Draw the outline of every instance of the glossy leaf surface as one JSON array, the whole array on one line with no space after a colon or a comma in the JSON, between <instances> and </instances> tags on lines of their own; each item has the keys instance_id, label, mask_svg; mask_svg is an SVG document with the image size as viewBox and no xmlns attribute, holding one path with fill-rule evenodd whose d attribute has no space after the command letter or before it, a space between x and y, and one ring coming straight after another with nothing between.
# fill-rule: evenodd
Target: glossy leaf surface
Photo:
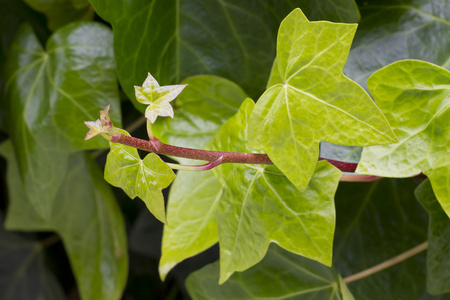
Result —
<instances>
[{"instance_id":1,"label":"glossy leaf surface","mask_svg":"<svg viewBox=\"0 0 450 300\"><path fill-rule=\"evenodd\" d=\"M167 187L175 179L175 175L170 167L157 155L153 153L147 154L144 159L141 159L137 149L132 147L117 143L110 143L111 150L108 155L104 173L105 180L112 185L123 189L131 199L138 197L144 202L151 213L161 222L166 223L164 199L162 193L162 189ZM124 131L121 131L122 134L130 135Z\"/></svg>"},{"instance_id":2,"label":"glossy leaf surface","mask_svg":"<svg viewBox=\"0 0 450 300\"><path fill-rule=\"evenodd\" d=\"M257 265L241 273L234 274L227 282L222 285L217 284L219 269L219 264L215 263L207 266L189 276L185 283L190 295L194 300L201 299L260 299L264 298L275 299L333 299L352 300L352 297L334 270L314 261L292 254L272 244L264 259Z\"/></svg>"},{"instance_id":3,"label":"glossy leaf surface","mask_svg":"<svg viewBox=\"0 0 450 300\"><path fill-rule=\"evenodd\" d=\"M119 127L120 111L115 74L112 48L112 35L109 29L97 23L79 23L69 25L56 32L47 42L47 50L43 49L30 26L23 26L19 31L10 51L6 72L8 80L5 87L7 104L8 130L15 149L27 196L31 199L43 218L49 218L55 196L67 171L68 157L71 152L77 150L104 147L108 145L101 139L94 139L88 142L83 141L86 130L83 121L95 119L100 109L111 103L112 108L111 117Z\"/></svg>"},{"instance_id":4,"label":"glossy leaf surface","mask_svg":"<svg viewBox=\"0 0 450 300\"><path fill-rule=\"evenodd\" d=\"M198 172L178 171L177 178L171 188L167 212L167 216L168 224L164 226L162 246L162 255L160 260L159 271L161 278L164 279L168 272L177 264L185 259L198 254L209 248L213 245L218 242L218 232L216 220L217 209L222 196L222 187L220 183L214 175L213 170Z\"/></svg>"},{"instance_id":5,"label":"glossy leaf surface","mask_svg":"<svg viewBox=\"0 0 450 300\"><path fill-rule=\"evenodd\" d=\"M365 88L368 77L378 70L396 61L406 59L419 59L434 63L448 69L450 68L450 37L447 33L450 29L450 2L446 0L415 0L411 1L391 0L372 0L370 1L363 1L359 8L362 14L344 71L347 76ZM327 144L323 150L334 153L340 152L344 149L341 145ZM352 162L358 162L360 157L358 155L357 160ZM349 153L353 149L348 149Z\"/></svg>"},{"instance_id":6,"label":"glossy leaf surface","mask_svg":"<svg viewBox=\"0 0 450 300\"><path fill-rule=\"evenodd\" d=\"M221 182L224 189L223 197L219 204L217 219L219 233L221 270L220 283L224 282L236 271L242 271L247 269L260 261L264 256L270 243L276 243L287 250L330 265L335 219L333 196L342 172L325 162L319 162L309 185L304 192L300 192L275 166L232 164L223 164L213 170ZM255 104L251 99L247 99L241 106L239 112L223 125L214 138L212 147L223 151L244 152L251 152L247 145L247 122Z\"/></svg>"},{"instance_id":7,"label":"glossy leaf surface","mask_svg":"<svg viewBox=\"0 0 450 300\"><path fill-rule=\"evenodd\" d=\"M53 31L65 25L75 21L85 21L92 20L94 16L94 12L91 8L88 0L24 0L29 6L38 11L46 15L48 27Z\"/></svg>"},{"instance_id":8,"label":"glossy leaf surface","mask_svg":"<svg viewBox=\"0 0 450 300\"><path fill-rule=\"evenodd\" d=\"M376 71L396 61L406 59L420 59L448 68L450 67L450 37L448 33L450 29L450 2L446 0L413 0L409 1L395 0L370 0L364 2L359 8L361 12L361 18L344 72L348 76L365 87L367 78Z\"/></svg>"},{"instance_id":9,"label":"glossy leaf surface","mask_svg":"<svg viewBox=\"0 0 450 300\"><path fill-rule=\"evenodd\" d=\"M159 271L162 278L180 261L200 253L218 242L218 237L216 219L217 206L222 194L222 187L212 171L196 172L186 172L180 171L171 188L167 210L168 218L168 223L164 228L162 247L162 256L160 262ZM207 75L202 75L189 78L182 83L188 85L176 101L175 108L176 118L158 121L152 127L153 132L164 141L170 144L201 149L214 135L223 123L237 112L246 95L241 88L229 80L215 76ZM189 164L195 164L190 160L176 158L184 163Z\"/></svg>"},{"instance_id":10,"label":"glossy leaf surface","mask_svg":"<svg viewBox=\"0 0 450 300\"><path fill-rule=\"evenodd\" d=\"M106 0L90 0L98 14L113 25L115 38L115 51L119 78L129 99L133 99L133 87L150 71L161 84L177 84L189 76L200 74L216 74L236 82L252 97L259 97L267 80L275 54L276 32L280 22L291 10L298 6L310 10L312 17L354 22L360 17L354 2L350 0L330 1L320 1L321 5L305 1L238 1L234 0L218 1L209 1L195 0L191 1L159 0L150 1L144 0L127 1L121 0L112 5ZM322 7L320 11L314 9L318 6Z\"/></svg>"},{"instance_id":11,"label":"glossy leaf surface","mask_svg":"<svg viewBox=\"0 0 450 300\"><path fill-rule=\"evenodd\" d=\"M50 300L58 300L66 298L64 293L58 282L45 262L45 257L43 252L44 246L41 242L30 237L7 231L1 225L0 230L0 274L3 274L0 278L0 284L1 296L3 300L33 300L40 297ZM0 222L3 223L3 218L0 214Z\"/></svg>"},{"instance_id":12,"label":"glossy leaf surface","mask_svg":"<svg viewBox=\"0 0 450 300\"><path fill-rule=\"evenodd\" d=\"M182 83L187 85L182 94L176 99L174 108L176 117L173 119L166 118L155 123L152 127L153 132L159 139L168 144L186 147L201 149L212 139L220 126L237 112L241 103L247 96L245 92L236 84L226 79L220 77L209 75L201 75L187 78Z\"/></svg>"},{"instance_id":13,"label":"glossy leaf surface","mask_svg":"<svg viewBox=\"0 0 450 300\"><path fill-rule=\"evenodd\" d=\"M336 269L344 278L375 266L411 249L426 241L427 216L416 200L413 192L416 185L414 179L384 179L369 183L340 183L335 197L337 221L336 227L333 262ZM356 299L376 300L381 299L419 299L425 291L425 251L410 258L381 271L347 284Z\"/></svg>"},{"instance_id":14,"label":"glossy leaf surface","mask_svg":"<svg viewBox=\"0 0 450 300\"><path fill-rule=\"evenodd\" d=\"M356 172L363 174L368 174L392 177L407 177L416 175L422 172L429 176L436 195L444 210L450 217L450 72L433 64L411 60L397 62L374 73L368 80L368 86L370 91L392 126L399 139L398 143L390 145L368 147L363 150L361 161Z\"/></svg>"},{"instance_id":15,"label":"glossy leaf surface","mask_svg":"<svg viewBox=\"0 0 450 300\"><path fill-rule=\"evenodd\" d=\"M249 121L249 140L251 148L265 151L278 168L301 190L305 189L314 171L319 155L319 144L321 140L348 145L367 145L389 143L396 141L395 137L386 120L375 104L361 87L343 75L342 72L356 27L356 25L325 22L309 22L300 9L296 9L282 22L278 35L276 65L281 81L271 86L259 99Z\"/></svg>"},{"instance_id":16,"label":"glossy leaf surface","mask_svg":"<svg viewBox=\"0 0 450 300\"><path fill-rule=\"evenodd\" d=\"M450 221L448 217L442 209L433 192L430 182L427 180L420 185L416 190L416 196L420 202L427 211L429 215L428 236L428 241L429 245L427 251L427 289L429 293L434 294L450 293L450 276L449 272L450 266Z\"/></svg>"},{"instance_id":17,"label":"glossy leaf surface","mask_svg":"<svg viewBox=\"0 0 450 300\"><path fill-rule=\"evenodd\" d=\"M360 159L363 148L355 146L347 146L329 143L327 142L320 142L320 157L334 160L347 162L354 163L359 163Z\"/></svg>"},{"instance_id":18,"label":"glossy leaf surface","mask_svg":"<svg viewBox=\"0 0 450 300\"><path fill-rule=\"evenodd\" d=\"M11 145L3 143L0 148L1 154L8 159L8 182L10 202L5 227L12 230L43 230L56 231L61 237L67 252L82 298L87 300L106 299L119 299L126 282L128 263L125 229L122 216L111 191L107 184L103 181L101 172L92 160L80 153L72 155L69 162L69 172L63 176L64 182L57 196L58 200L53 205L51 218L43 220L24 193L22 184L20 180L18 168Z\"/></svg>"}]
</instances>

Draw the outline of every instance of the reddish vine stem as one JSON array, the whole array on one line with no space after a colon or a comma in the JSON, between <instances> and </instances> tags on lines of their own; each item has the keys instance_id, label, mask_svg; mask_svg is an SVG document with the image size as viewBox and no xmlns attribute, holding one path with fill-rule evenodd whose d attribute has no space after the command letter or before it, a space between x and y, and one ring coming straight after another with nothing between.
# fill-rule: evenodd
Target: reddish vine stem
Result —
<instances>
[{"instance_id":1,"label":"reddish vine stem","mask_svg":"<svg viewBox=\"0 0 450 300\"><path fill-rule=\"evenodd\" d=\"M273 164L268 155L264 154L233 152L216 151L202 150L175 146L166 144L155 138L149 141L121 134L112 136L111 142L119 143L139 149L158 154L177 157L200 160L211 162L215 162L221 159L221 163L237 163L260 164ZM325 160L339 169L344 172L353 172L356 170L357 164L344 162L322 158L318 160Z\"/></svg>"}]
</instances>

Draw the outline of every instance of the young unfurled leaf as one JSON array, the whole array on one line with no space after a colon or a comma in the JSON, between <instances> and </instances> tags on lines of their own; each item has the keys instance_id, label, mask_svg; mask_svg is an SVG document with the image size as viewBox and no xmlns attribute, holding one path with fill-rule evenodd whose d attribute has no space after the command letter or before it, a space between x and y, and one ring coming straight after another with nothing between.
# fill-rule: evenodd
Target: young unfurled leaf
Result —
<instances>
[{"instance_id":1,"label":"young unfurled leaf","mask_svg":"<svg viewBox=\"0 0 450 300\"><path fill-rule=\"evenodd\" d=\"M161 116L164 117L169 116L173 118L174 114L173 109L169 102L175 99L182 91L186 85L178 85L160 86L149 72L148 75L142 86L143 87L135 86L135 94L137 101L148 106L145 112L145 117L153 124L156 120L157 116Z\"/></svg>"},{"instance_id":2,"label":"young unfurled leaf","mask_svg":"<svg viewBox=\"0 0 450 300\"><path fill-rule=\"evenodd\" d=\"M137 149L132 147L117 143L111 143L111 149L108 155L104 174L105 180L114 186L122 188L131 199L138 197L144 202L151 213L161 222L166 223L164 199L161 190L169 185L175 179L175 175L170 167L155 154L150 152L142 161L139 155ZM130 135L127 132L120 130L122 134Z\"/></svg>"},{"instance_id":3,"label":"young unfurled leaf","mask_svg":"<svg viewBox=\"0 0 450 300\"><path fill-rule=\"evenodd\" d=\"M290 251L318 261L327 265L331 265L332 248L335 220L335 215L333 197L342 173L324 161L318 163L310 184L302 193L273 165L223 164L213 170L221 182L224 189L224 193L220 202L217 215L220 249L220 283L225 282L234 272L245 270L259 262L264 256L269 246L273 242ZM248 99L242 104L238 113L223 125L216 135L212 147L223 151L246 152L251 151L247 145L247 122L255 104L252 100Z\"/></svg>"},{"instance_id":4,"label":"young unfurled leaf","mask_svg":"<svg viewBox=\"0 0 450 300\"><path fill-rule=\"evenodd\" d=\"M109 116L110 104L105 109L100 111L100 118L95 121L84 121L85 125L89 128L89 130L86 135L85 140L88 140L100 134L106 139L110 140L112 136L119 133L119 129L115 128Z\"/></svg>"},{"instance_id":5,"label":"young unfurled leaf","mask_svg":"<svg viewBox=\"0 0 450 300\"><path fill-rule=\"evenodd\" d=\"M361 146L396 142L396 138L382 113L367 94L363 88L345 76L342 72L356 28L356 24L344 24L325 22L310 22L298 8L285 18L280 27L277 44L277 58L270 84L274 84L259 99L249 121L249 142L252 149L264 150L279 169L301 190L305 189L314 171L319 155L319 142L324 141L346 145L357 145Z\"/></svg>"},{"instance_id":6,"label":"young unfurled leaf","mask_svg":"<svg viewBox=\"0 0 450 300\"><path fill-rule=\"evenodd\" d=\"M100 119L95 120L97 121L85 121L85 125L89 128L88 134L87 132L85 139L86 140L90 139L100 134L106 134L108 133L110 128L106 126L103 125Z\"/></svg>"},{"instance_id":7,"label":"young unfurled leaf","mask_svg":"<svg viewBox=\"0 0 450 300\"><path fill-rule=\"evenodd\" d=\"M413 60L405 60L390 65L374 73L368 80L368 87L379 106L392 126L399 139L399 143L391 145L367 147L363 151L360 163L356 171L361 174L368 174L389 177L411 177L422 172L429 176L434 191L445 212L450 216L450 72L430 63Z\"/></svg>"}]
</instances>

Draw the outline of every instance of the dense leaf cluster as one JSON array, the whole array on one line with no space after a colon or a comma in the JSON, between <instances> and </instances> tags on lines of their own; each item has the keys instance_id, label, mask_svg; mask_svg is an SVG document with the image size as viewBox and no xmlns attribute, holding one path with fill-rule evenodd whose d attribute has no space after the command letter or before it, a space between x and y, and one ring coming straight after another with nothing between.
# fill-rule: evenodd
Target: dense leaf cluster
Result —
<instances>
[{"instance_id":1,"label":"dense leaf cluster","mask_svg":"<svg viewBox=\"0 0 450 300\"><path fill-rule=\"evenodd\" d=\"M181 280L179 295L199 299L445 299L450 290L450 0L373 1L332 0L308 1L117 0L1 0L2 31L0 127L3 133L0 153L5 160L6 209L0 211L0 299L62 299L73 292L73 282L54 276L62 271L48 255L61 240L75 280L80 299L119 299L125 294L138 299L174 297L172 278ZM172 171L173 159L182 164L202 164L188 159L143 153L112 138L131 133L168 144L198 149L266 154L275 165L237 164L227 163L203 172ZM219 261L190 274L184 286L187 270L198 269L204 262L188 269L189 259L219 243ZM346 174L319 157L359 164L355 174ZM98 137L85 141L85 120L91 130L88 138L101 133L112 142L105 163L102 151L108 148L108 141ZM367 175L387 177L373 182L340 182L343 178L357 181ZM144 124L134 108L147 117L147 133L135 129ZM170 281L145 290L159 276ZM380 262L391 266L385 270L374 269ZM126 195L144 201L126 201ZM164 229L154 222L155 218L164 223ZM25 235L18 231L45 232ZM108 106L97 121L98 111ZM374 274L358 274L365 269ZM109 184L122 188L113 191Z\"/></svg>"}]
</instances>

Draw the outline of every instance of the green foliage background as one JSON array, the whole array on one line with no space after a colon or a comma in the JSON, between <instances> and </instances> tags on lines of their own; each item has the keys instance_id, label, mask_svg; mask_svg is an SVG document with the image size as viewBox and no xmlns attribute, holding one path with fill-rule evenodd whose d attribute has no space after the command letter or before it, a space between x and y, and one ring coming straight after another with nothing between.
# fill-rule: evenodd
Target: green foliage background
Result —
<instances>
[{"instance_id":1,"label":"green foliage background","mask_svg":"<svg viewBox=\"0 0 450 300\"><path fill-rule=\"evenodd\" d=\"M365 1L339 0L302 1L174 0L22 0L0 0L1 43L0 54L0 146L3 196L0 205L0 299L184 299L252 299L260 297L282 299L446 299L450 289L450 222L448 218L450 203L450 138L448 82L450 65L450 0ZM277 93L270 93L255 105L247 97L257 100L267 88L285 82L283 70L295 71L298 62L276 55L287 43L276 42L280 22L298 6L310 21L324 20L342 23L337 30L357 29L353 40L349 36L342 47L349 55L324 59L323 69L331 70L331 60L339 62L335 76L341 78L341 73L362 86L350 85L344 93L370 101L368 90L381 109L380 115L368 113L367 106L358 108L382 125L384 112L402 147L361 148L320 142L323 157L358 162L361 157L360 171L388 177L412 176L423 170L431 179L385 179L371 183L338 183L340 172L325 162L305 166L314 177L311 186L287 166L256 168L251 166L227 165L200 174L180 171L170 190L163 190L167 205L167 226L163 227L145 207L170 182L127 193L145 201L131 201L121 189L114 189L103 179L108 143L98 138L86 142L84 121L97 119L99 110L111 103L111 120L141 138L146 135L141 116L145 108L135 100L133 85L140 85L149 71L162 84L189 84L174 104L176 119L159 119L153 128L161 141L180 146L248 152L247 141L256 149L265 150L276 161L291 155L293 150L273 143L253 111L265 112L268 101L282 101ZM427 240L428 250L379 273L345 285L342 279L410 249ZM404 95L423 101L393 110L383 100L387 85L394 101L402 101ZM371 144L354 134L345 137L313 136L314 142L348 140L345 144L363 146ZM315 214L295 219L309 205L325 212L322 220ZM235 253L233 257L196 270L218 259L219 249L214 244L221 240L220 257ZM386 158L396 163L396 169L371 165ZM430 141L423 132L439 137L435 128L447 128L447 135ZM316 82L309 76L306 88L298 82L291 84L303 92ZM288 118L280 118L275 130L286 132ZM403 118L428 124L424 128L407 122L395 123ZM411 91L410 82L426 87L426 92ZM312 115L308 129L324 125ZM332 193L336 198L318 202L315 197ZM133 159L147 166L151 158L140 159L137 151ZM165 221L163 207L158 207L158 219ZM120 157L125 150L118 148L110 155ZM161 172L171 179L173 175L161 165ZM275 206L265 196L281 199ZM427 160L409 158L427 153ZM106 178L113 186L121 178ZM234 232L244 218L242 232ZM290 225L276 233L280 223ZM243 195L252 201L240 204ZM431 97L434 101L431 109L426 105ZM309 228L297 230L305 221ZM316 228L316 224L330 224L325 228ZM389 128L384 128L386 136L392 135ZM317 152L308 160L316 162ZM331 41L329 32L322 41ZM394 63L406 59L423 60ZM281 215L290 221L276 219Z\"/></svg>"}]
</instances>

